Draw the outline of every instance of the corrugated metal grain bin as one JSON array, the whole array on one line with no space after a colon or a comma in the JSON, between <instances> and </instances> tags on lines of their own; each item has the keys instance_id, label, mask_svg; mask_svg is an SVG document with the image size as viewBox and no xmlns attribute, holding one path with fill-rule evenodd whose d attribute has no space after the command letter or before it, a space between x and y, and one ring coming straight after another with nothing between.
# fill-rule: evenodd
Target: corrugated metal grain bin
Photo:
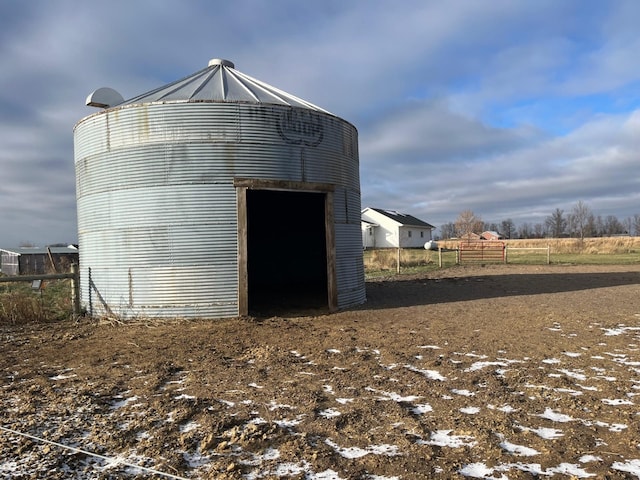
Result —
<instances>
[{"instance_id":1,"label":"corrugated metal grain bin","mask_svg":"<svg viewBox=\"0 0 640 480\"><path fill-rule=\"evenodd\" d=\"M229 317L274 311L346 308L366 301L360 227L360 195L357 132L353 125L316 106L237 71L230 61L213 59L207 67L187 77L126 101L113 89L101 88L87 97L87 104L104 109L79 121L74 130L82 303L92 315L116 315L120 317Z\"/></svg>"}]
</instances>

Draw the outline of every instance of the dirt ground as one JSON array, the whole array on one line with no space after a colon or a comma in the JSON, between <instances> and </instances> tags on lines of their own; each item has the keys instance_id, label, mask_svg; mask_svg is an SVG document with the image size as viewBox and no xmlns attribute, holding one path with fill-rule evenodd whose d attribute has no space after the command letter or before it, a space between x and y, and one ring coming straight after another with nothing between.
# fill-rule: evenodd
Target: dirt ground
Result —
<instances>
[{"instance_id":1,"label":"dirt ground","mask_svg":"<svg viewBox=\"0 0 640 480\"><path fill-rule=\"evenodd\" d=\"M4 478L215 478L395 479L445 478L640 478L640 264L619 266L531 266L497 265L457 267L417 276L367 282L368 303L358 308L329 315L168 322L127 325L84 319L62 323L0 327L0 475Z\"/></svg>"}]
</instances>

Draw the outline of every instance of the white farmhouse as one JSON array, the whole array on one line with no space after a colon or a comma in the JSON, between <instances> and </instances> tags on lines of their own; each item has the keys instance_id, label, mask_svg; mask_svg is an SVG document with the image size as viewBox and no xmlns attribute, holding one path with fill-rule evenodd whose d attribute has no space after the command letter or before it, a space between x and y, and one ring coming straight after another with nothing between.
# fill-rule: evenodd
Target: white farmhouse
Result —
<instances>
[{"instance_id":1,"label":"white farmhouse","mask_svg":"<svg viewBox=\"0 0 640 480\"><path fill-rule=\"evenodd\" d=\"M361 213L361 224L363 244L363 248L423 248L425 243L432 240L432 232L436 227L413 216L392 210L388 210L366 207Z\"/></svg>"}]
</instances>

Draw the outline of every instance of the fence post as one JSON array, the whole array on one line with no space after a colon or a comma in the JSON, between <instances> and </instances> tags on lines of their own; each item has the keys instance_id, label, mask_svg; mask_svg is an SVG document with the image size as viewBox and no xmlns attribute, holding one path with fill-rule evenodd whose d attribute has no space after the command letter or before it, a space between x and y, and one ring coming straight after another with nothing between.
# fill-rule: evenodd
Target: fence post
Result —
<instances>
[{"instance_id":1,"label":"fence post","mask_svg":"<svg viewBox=\"0 0 640 480\"><path fill-rule=\"evenodd\" d=\"M508 246L505 245L504 250L504 263L507 264L508 262Z\"/></svg>"},{"instance_id":2,"label":"fence post","mask_svg":"<svg viewBox=\"0 0 640 480\"><path fill-rule=\"evenodd\" d=\"M547 264L550 264L550 246L548 243L547 248Z\"/></svg>"},{"instance_id":3,"label":"fence post","mask_svg":"<svg viewBox=\"0 0 640 480\"><path fill-rule=\"evenodd\" d=\"M93 284L91 268L90 266L87 271L88 273L88 292L89 312L89 316L93 316L92 292Z\"/></svg>"},{"instance_id":4,"label":"fence post","mask_svg":"<svg viewBox=\"0 0 640 480\"><path fill-rule=\"evenodd\" d=\"M439 247L438 249L439 267L440 268L442 268L442 247Z\"/></svg>"},{"instance_id":5,"label":"fence post","mask_svg":"<svg viewBox=\"0 0 640 480\"><path fill-rule=\"evenodd\" d=\"M71 290L72 298L73 312L76 316L80 315L80 297L79 272L78 265L72 262L71 267L71 273L74 275L71 279Z\"/></svg>"},{"instance_id":6,"label":"fence post","mask_svg":"<svg viewBox=\"0 0 640 480\"><path fill-rule=\"evenodd\" d=\"M400 272L400 259L401 258L400 251L401 253L400 245L397 250L397 274L401 273Z\"/></svg>"}]
</instances>

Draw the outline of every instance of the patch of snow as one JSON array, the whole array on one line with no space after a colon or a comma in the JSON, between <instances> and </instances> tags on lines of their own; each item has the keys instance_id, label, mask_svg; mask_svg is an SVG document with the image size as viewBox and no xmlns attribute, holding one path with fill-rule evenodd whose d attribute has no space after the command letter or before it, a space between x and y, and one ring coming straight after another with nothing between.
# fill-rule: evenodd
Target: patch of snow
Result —
<instances>
[{"instance_id":1,"label":"patch of snow","mask_svg":"<svg viewBox=\"0 0 640 480\"><path fill-rule=\"evenodd\" d=\"M468 407L460 408L460 410L459 411L463 413L473 415L471 414L476 414L480 412L480 408L479 407L475 407L472 406Z\"/></svg>"},{"instance_id":2,"label":"patch of snow","mask_svg":"<svg viewBox=\"0 0 640 480\"><path fill-rule=\"evenodd\" d=\"M504 405L500 407L496 407L495 405L489 404L488 403L487 408L491 410L496 410L501 411L505 413L511 413L516 411L519 410L509 405Z\"/></svg>"},{"instance_id":3,"label":"patch of snow","mask_svg":"<svg viewBox=\"0 0 640 480\"><path fill-rule=\"evenodd\" d=\"M338 473L331 469L328 469L322 472L313 474L308 474L305 476L305 480L343 480Z\"/></svg>"},{"instance_id":4,"label":"patch of snow","mask_svg":"<svg viewBox=\"0 0 640 480\"><path fill-rule=\"evenodd\" d=\"M331 440L326 438L325 443L329 446L334 449L335 452L345 458L354 459L360 458L369 454L389 456L397 456L399 455L397 446L385 444L375 446L375 444L364 449L357 447L341 447Z\"/></svg>"},{"instance_id":5,"label":"patch of snow","mask_svg":"<svg viewBox=\"0 0 640 480\"><path fill-rule=\"evenodd\" d=\"M581 463L585 463L602 461L602 458L594 455L584 455L579 458L579 462Z\"/></svg>"},{"instance_id":6,"label":"patch of snow","mask_svg":"<svg viewBox=\"0 0 640 480\"><path fill-rule=\"evenodd\" d=\"M336 398L336 402L337 402L343 405L354 401L354 398Z\"/></svg>"},{"instance_id":7,"label":"patch of snow","mask_svg":"<svg viewBox=\"0 0 640 480\"><path fill-rule=\"evenodd\" d=\"M553 391L555 392L562 393L566 393L570 395L571 396L579 396L583 395L583 392L567 388L554 388Z\"/></svg>"},{"instance_id":8,"label":"patch of snow","mask_svg":"<svg viewBox=\"0 0 640 480\"><path fill-rule=\"evenodd\" d=\"M532 448L520 445L514 444L504 439L503 435L497 435L501 440L499 446L504 450L515 455L520 456L535 456L541 453Z\"/></svg>"},{"instance_id":9,"label":"patch of snow","mask_svg":"<svg viewBox=\"0 0 640 480\"><path fill-rule=\"evenodd\" d=\"M182 395L175 396L174 399L177 400L195 400L197 397L190 395L184 394L180 394Z\"/></svg>"},{"instance_id":10,"label":"patch of snow","mask_svg":"<svg viewBox=\"0 0 640 480\"><path fill-rule=\"evenodd\" d=\"M556 358L552 358L548 359L544 359L543 358L542 363L549 364L556 364L561 363L561 360L560 360Z\"/></svg>"},{"instance_id":11,"label":"patch of snow","mask_svg":"<svg viewBox=\"0 0 640 480\"><path fill-rule=\"evenodd\" d=\"M435 370L421 369L411 365L405 365L405 369L406 368L411 371L422 374L429 379L434 380L441 381L445 381L446 377L442 376L439 372Z\"/></svg>"},{"instance_id":12,"label":"patch of snow","mask_svg":"<svg viewBox=\"0 0 640 480\"><path fill-rule=\"evenodd\" d=\"M127 406L129 403L134 402L140 398L137 396L133 396L128 398L127 398L114 402L111 406L112 409L118 409ZM121 397L113 397L116 398L123 398ZM136 405L140 405L142 404L138 404Z\"/></svg>"},{"instance_id":13,"label":"patch of snow","mask_svg":"<svg viewBox=\"0 0 640 480\"><path fill-rule=\"evenodd\" d=\"M201 467L210 463L211 461L211 457L202 454L198 452L191 454L183 451L183 457L187 465L191 468L196 468Z\"/></svg>"},{"instance_id":14,"label":"patch of snow","mask_svg":"<svg viewBox=\"0 0 640 480\"><path fill-rule=\"evenodd\" d=\"M274 411L280 409L287 409L291 410L296 408L292 406L287 404L278 404L275 400L271 400L268 407L269 411Z\"/></svg>"},{"instance_id":15,"label":"patch of snow","mask_svg":"<svg viewBox=\"0 0 640 480\"><path fill-rule=\"evenodd\" d=\"M475 393L465 389L452 389L451 392L457 395L464 396L468 397L475 396Z\"/></svg>"},{"instance_id":16,"label":"patch of snow","mask_svg":"<svg viewBox=\"0 0 640 480\"><path fill-rule=\"evenodd\" d=\"M319 416L323 417L328 419L337 417L341 415L341 413L335 409L329 408L319 412Z\"/></svg>"},{"instance_id":17,"label":"patch of snow","mask_svg":"<svg viewBox=\"0 0 640 480\"><path fill-rule=\"evenodd\" d=\"M561 352L565 355L572 358L576 358L581 356L583 354L576 352Z\"/></svg>"},{"instance_id":18,"label":"patch of snow","mask_svg":"<svg viewBox=\"0 0 640 480\"><path fill-rule=\"evenodd\" d=\"M327 349L326 351L329 353L337 354L341 353L341 351L337 349Z\"/></svg>"},{"instance_id":19,"label":"patch of snow","mask_svg":"<svg viewBox=\"0 0 640 480\"><path fill-rule=\"evenodd\" d=\"M495 470L494 468L488 468L485 464L481 463L474 463L468 464L457 472L466 477L485 479L504 480L508 480L508 478L503 475L496 477L492 476Z\"/></svg>"},{"instance_id":20,"label":"patch of snow","mask_svg":"<svg viewBox=\"0 0 640 480\"><path fill-rule=\"evenodd\" d=\"M181 425L179 429L181 433L186 433L190 431L197 430L201 425L196 422L191 421L182 425Z\"/></svg>"},{"instance_id":21,"label":"patch of snow","mask_svg":"<svg viewBox=\"0 0 640 480\"><path fill-rule=\"evenodd\" d=\"M465 446L474 447L477 443L473 437L465 435L451 435L452 430L438 430L430 433L430 440L420 440L416 443L421 444L445 447L458 448Z\"/></svg>"},{"instance_id":22,"label":"patch of snow","mask_svg":"<svg viewBox=\"0 0 640 480\"><path fill-rule=\"evenodd\" d=\"M410 410L416 415L420 415L433 411L433 408L428 404L417 404Z\"/></svg>"},{"instance_id":23,"label":"patch of snow","mask_svg":"<svg viewBox=\"0 0 640 480\"><path fill-rule=\"evenodd\" d=\"M55 381L59 381L71 378L77 377L77 375L76 374L66 375L60 374L55 376L49 377L49 379Z\"/></svg>"},{"instance_id":24,"label":"patch of snow","mask_svg":"<svg viewBox=\"0 0 640 480\"><path fill-rule=\"evenodd\" d=\"M281 428L291 428L301 423L303 421L299 418L290 420L285 418L285 419L278 420L274 420L273 424L275 424Z\"/></svg>"},{"instance_id":25,"label":"patch of snow","mask_svg":"<svg viewBox=\"0 0 640 480\"><path fill-rule=\"evenodd\" d=\"M640 460L636 459L632 459L634 460L629 460L625 462L614 462L611 467L616 470L633 474L640 478Z\"/></svg>"},{"instance_id":26,"label":"patch of snow","mask_svg":"<svg viewBox=\"0 0 640 480\"><path fill-rule=\"evenodd\" d=\"M377 399L380 400L391 400L400 403L408 403L413 402L423 397L417 396L412 395L406 396L402 396L394 392L379 391L370 387L366 387L366 390L377 393L383 395Z\"/></svg>"},{"instance_id":27,"label":"patch of snow","mask_svg":"<svg viewBox=\"0 0 640 480\"><path fill-rule=\"evenodd\" d=\"M539 427L541 428L531 428L518 425L517 427L523 431L535 433L537 435L541 438L548 440L552 440L564 436L561 430L553 428Z\"/></svg>"},{"instance_id":28,"label":"patch of snow","mask_svg":"<svg viewBox=\"0 0 640 480\"><path fill-rule=\"evenodd\" d=\"M568 377L571 378L578 380L583 381L587 380L587 376L582 373L575 371L563 369L556 370L562 373Z\"/></svg>"},{"instance_id":29,"label":"patch of snow","mask_svg":"<svg viewBox=\"0 0 640 480\"><path fill-rule=\"evenodd\" d=\"M567 415L558 412L554 412L551 408L547 407L544 412L544 413L536 415L537 416L556 422L564 423L569 422L574 420L573 418Z\"/></svg>"},{"instance_id":30,"label":"patch of snow","mask_svg":"<svg viewBox=\"0 0 640 480\"><path fill-rule=\"evenodd\" d=\"M632 405L635 403L631 401L624 399L601 399L602 403L604 403L608 405Z\"/></svg>"},{"instance_id":31,"label":"patch of snow","mask_svg":"<svg viewBox=\"0 0 640 480\"><path fill-rule=\"evenodd\" d=\"M585 386L580 384L576 384L576 385L584 390L591 391L596 391L600 390L596 387L594 386Z\"/></svg>"},{"instance_id":32,"label":"patch of snow","mask_svg":"<svg viewBox=\"0 0 640 480\"><path fill-rule=\"evenodd\" d=\"M468 368L463 371L466 372L471 372L483 369L486 367L491 366L500 366L504 367L508 366L508 363L504 362L496 361L494 362L487 361L483 362L475 362Z\"/></svg>"},{"instance_id":33,"label":"patch of snow","mask_svg":"<svg viewBox=\"0 0 640 480\"><path fill-rule=\"evenodd\" d=\"M574 464L562 463L556 467L551 468L547 470L549 472L562 474L571 476L571 478L584 478L597 476L595 474L591 474L582 469Z\"/></svg>"},{"instance_id":34,"label":"patch of snow","mask_svg":"<svg viewBox=\"0 0 640 480\"><path fill-rule=\"evenodd\" d=\"M271 472L268 473L278 478L281 477L287 477L296 476L308 471L308 475L304 478L316 478L309 475L314 475L311 473L311 467L309 463L304 460L298 463L293 463L289 462L278 464L275 469Z\"/></svg>"}]
</instances>

